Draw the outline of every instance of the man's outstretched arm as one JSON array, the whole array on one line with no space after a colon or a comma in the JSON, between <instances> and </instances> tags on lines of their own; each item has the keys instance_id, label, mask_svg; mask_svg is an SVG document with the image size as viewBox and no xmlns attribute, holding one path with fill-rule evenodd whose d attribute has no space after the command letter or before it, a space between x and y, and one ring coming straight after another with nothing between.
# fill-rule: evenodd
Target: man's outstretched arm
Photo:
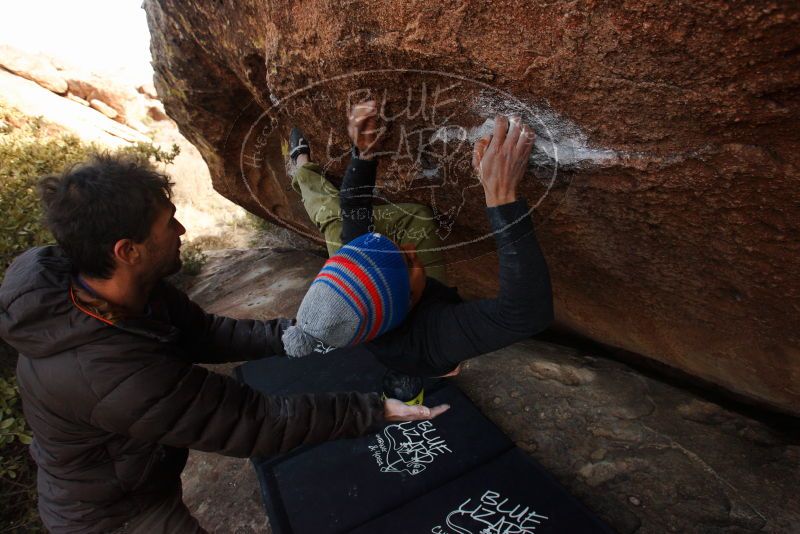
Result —
<instances>
[{"instance_id":1,"label":"man's outstretched arm","mask_svg":"<svg viewBox=\"0 0 800 534\"><path fill-rule=\"evenodd\" d=\"M108 431L138 439L181 448L189 448L239 457L275 455L302 445L315 444L330 440L356 437L372 431L383 422L431 419L447 411L447 404L434 407L407 406L394 399L382 400L377 393L329 393L276 396L263 395L230 377L217 374L201 367L183 363L166 350L153 352L151 346L143 345L140 350L130 349L120 361L124 378L105 390L95 392L98 398L90 417L91 424Z\"/></svg>"},{"instance_id":2,"label":"man's outstretched arm","mask_svg":"<svg viewBox=\"0 0 800 534\"><path fill-rule=\"evenodd\" d=\"M235 319L206 312L181 291L165 282L162 289L172 323L182 332L182 344L194 363L219 363L244 361L285 354L281 337L285 329L291 324L291 319L279 318L265 320L251 319Z\"/></svg>"}]
</instances>

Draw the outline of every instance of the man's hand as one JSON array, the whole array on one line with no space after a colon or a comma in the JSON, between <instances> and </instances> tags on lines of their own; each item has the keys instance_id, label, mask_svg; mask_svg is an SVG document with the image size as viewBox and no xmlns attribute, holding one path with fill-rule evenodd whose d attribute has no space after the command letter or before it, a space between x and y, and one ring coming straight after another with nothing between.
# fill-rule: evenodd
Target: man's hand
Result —
<instances>
[{"instance_id":1,"label":"man's hand","mask_svg":"<svg viewBox=\"0 0 800 534\"><path fill-rule=\"evenodd\" d=\"M359 159L363 159L367 160L372 159L372 149L378 138L377 107L375 100L363 102L354 105L348 117L348 134L352 141L359 151Z\"/></svg>"},{"instance_id":2,"label":"man's hand","mask_svg":"<svg viewBox=\"0 0 800 534\"><path fill-rule=\"evenodd\" d=\"M519 117L511 117L510 122L505 116L496 116L493 134L485 136L476 142L473 154L473 165L478 173L485 192L487 208L516 201L517 187L525 173L535 138L533 130L526 125L522 125Z\"/></svg>"},{"instance_id":3,"label":"man's hand","mask_svg":"<svg viewBox=\"0 0 800 534\"><path fill-rule=\"evenodd\" d=\"M421 405L409 406L396 399L386 399L384 402L384 418L386 422L425 420L432 419L445 412L451 407L446 404L439 405L431 408Z\"/></svg>"}]
</instances>

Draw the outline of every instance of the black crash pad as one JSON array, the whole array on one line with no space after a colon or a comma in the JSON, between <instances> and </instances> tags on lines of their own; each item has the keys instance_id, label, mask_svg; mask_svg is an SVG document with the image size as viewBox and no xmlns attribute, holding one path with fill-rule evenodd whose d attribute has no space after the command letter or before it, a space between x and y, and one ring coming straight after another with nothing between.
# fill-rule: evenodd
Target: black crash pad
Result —
<instances>
[{"instance_id":1,"label":"black crash pad","mask_svg":"<svg viewBox=\"0 0 800 534\"><path fill-rule=\"evenodd\" d=\"M287 530L272 528L277 532L312 533L335 533L346 532L440 486L512 448L510 440L475 408L473 404L456 388L447 386L431 394L430 404L450 403L451 410L433 421L409 422L388 425L379 433L357 439L330 442L256 466L264 471L267 492L276 516L288 521Z\"/></svg>"},{"instance_id":2,"label":"black crash pad","mask_svg":"<svg viewBox=\"0 0 800 534\"><path fill-rule=\"evenodd\" d=\"M610 529L594 517L591 512L569 494L545 471L519 449L516 448L445 485L351 532L355 534L416 534L420 533L443 534L501 534L612 533Z\"/></svg>"},{"instance_id":3,"label":"black crash pad","mask_svg":"<svg viewBox=\"0 0 800 534\"><path fill-rule=\"evenodd\" d=\"M357 530L361 533L418 532L448 534L471 533L453 519L474 521L476 516L457 511L462 503L498 506L496 514L520 504L509 516L517 517L526 506L549 519L536 524L532 515L522 526L500 522L509 529L475 530L476 534L525 534L544 532L606 532L605 527L551 478L544 470L527 457L454 386L437 380L426 381L425 404L449 403L452 409L433 421L393 424L377 433L357 439L337 441L301 448L276 458L252 458L274 534L335 534ZM358 391L378 391L385 368L362 346L297 359L270 358L249 362L235 369L239 380L266 394L284 395L305 392ZM447 529L447 516L455 527Z\"/></svg>"}]
</instances>

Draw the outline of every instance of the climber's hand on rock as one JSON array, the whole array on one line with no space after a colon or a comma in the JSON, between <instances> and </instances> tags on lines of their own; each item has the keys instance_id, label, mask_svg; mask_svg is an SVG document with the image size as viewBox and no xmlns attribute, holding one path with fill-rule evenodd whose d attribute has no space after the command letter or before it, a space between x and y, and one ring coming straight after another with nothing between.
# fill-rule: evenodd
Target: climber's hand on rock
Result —
<instances>
[{"instance_id":1,"label":"climber's hand on rock","mask_svg":"<svg viewBox=\"0 0 800 534\"><path fill-rule=\"evenodd\" d=\"M377 106L375 100L371 100L355 104L349 112L348 121L348 134L354 145L359 149L359 159L372 159L372 154L373 148L379 136L377 116Z\"/></svg>"},{"instance_id":2,"label":"climber's hand on rock","mask_svg":"<svg viewBox=\"0 0 800 534\"><path fill-rule=\"evenodd\" d=\"M504 116L497 116L495 120L494 133L478 140L475 145L473 155L473 165L478 173L485 192L487 206L492 207L516 201L517 187L526 171L530 154L535 140L535 134L531 128L522 124L519 117L511 117L510 120Z\"/></svg>"},{"instance_id":3,"label":"climber's hand on rock","mask_svg":"<svg viewBox=\"0 0 800 534\"><path fill-rule=\"evenodd\" d=\"M421 405L409 406L396 399L386 399L384 402L384 419L388 422L405 421L426 420L435 418L448 410L450 406L446 404L439 405L431 408Z\"/></svg>"}]
</instances>

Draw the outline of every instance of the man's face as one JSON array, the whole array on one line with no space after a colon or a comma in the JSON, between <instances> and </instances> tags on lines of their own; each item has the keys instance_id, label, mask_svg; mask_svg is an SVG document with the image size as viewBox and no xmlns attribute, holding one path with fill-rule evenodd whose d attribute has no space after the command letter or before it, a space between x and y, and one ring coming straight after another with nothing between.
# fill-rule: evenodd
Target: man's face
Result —
<instances>
[{"instance_id":1,"label":"man's face","mask_svg":"<svg viewBox=\"0 0 800 534\"><path fill-rule=\"evenodd\" d=\"M175 206L170 202L160 205L156 218L151 228L149 236L144 242L146 254L146 260L143 265L143 269L147 270L152 279L160 279L175 273L179 271L182 265L180 254L180 248L181 242L180 238L186 231L182 224L175 218Z\"/></svg>"}]
</instances>

